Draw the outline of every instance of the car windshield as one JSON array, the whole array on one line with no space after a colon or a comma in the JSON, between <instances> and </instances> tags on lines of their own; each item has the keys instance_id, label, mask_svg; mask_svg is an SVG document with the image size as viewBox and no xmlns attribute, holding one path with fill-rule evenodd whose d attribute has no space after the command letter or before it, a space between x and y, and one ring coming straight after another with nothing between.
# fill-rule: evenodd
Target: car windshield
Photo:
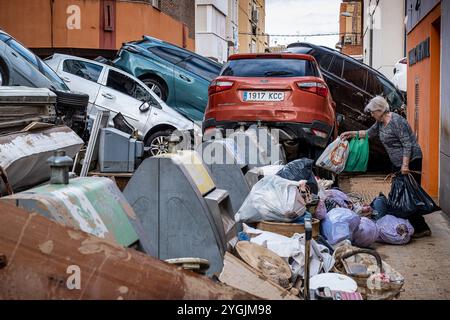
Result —
<instances>
[{"instance_id":1,"label":"car windshield","mask_svg":"<svg viewBox=\"0 0 450 320\"><path fill-rule=\"evenodd\" d=\"M41 60L42 73L52 82L55 88L55 89L59 90L68 91L70 90L66 84L63 81L55 72L55 71L50 68L45 62Z\"/></svg>"},{"instance_id":2,"label":"car windshield","mask_svg":"<svg viewBox=\"0 0 450 320\"><path fill-rule=\"evenodd\" d=\"M290 59L257 58L259 59L241 59L229 61L224 67L221 72L222 76L253 77L293 77L312 76L316 76L319 74L310 60Z\"/></svg>"},{"instance_id":3,"label":"car windshield","mask_svg":"<svg viewBox=\"0 0 450 320\"><path fill-rule=\"evenodd\" d=\"M52 82L54 89L57 90L69 91L70 90L60 77L49 67L45 63L45 62L17 41L13 39L8 41L8 45L24 58L26 60L34 66L48 79Z\"/></svg>"}]
</instances>

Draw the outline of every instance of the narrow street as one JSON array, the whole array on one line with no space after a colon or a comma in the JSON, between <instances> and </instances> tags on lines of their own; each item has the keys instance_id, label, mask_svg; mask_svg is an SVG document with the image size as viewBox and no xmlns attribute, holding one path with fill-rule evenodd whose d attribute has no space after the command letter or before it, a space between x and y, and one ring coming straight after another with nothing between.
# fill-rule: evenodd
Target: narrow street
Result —
<instances>
[{"instance_id":1,"label":"narrow street","mask_svg":"<svg viewBox=\"0 0 450 320\"><path fill-rule=\"evenodd\" d=\"M450 243L450 220L448 216L441 211L427 215L425 218L432 231L432 236L418 239L412 239L411 242L405 245L393 245L376 243L371 247L377 250L381 257L404 276L405 280L404 290L400 296L399 300L420 300L433 298L433 300L446 300L450 299L450 249L448 244ZM366 202L369 202L374 198L382 191L387 197L390 189L390 182L386 175L368 174L352 177L342 177L340 180L340 186L344 192L361 194Z\"/></svg>"},{"instance_id":2,"label":"narrow street","mask_svg":"<svg viewBox=\"0 0 450 320\"><path fill-rule=\"evenodd\" d=\"M380 254L391 266L400 271L405 278L404 292L401 293L400 300L446 300L450 299L450 222L445 213L439 212L428 214L425 218L432 231L432 236L419 239L413 239L409 244L400 246L381 244L376 243L374 247Z\"/></svg>"}]
</instances>

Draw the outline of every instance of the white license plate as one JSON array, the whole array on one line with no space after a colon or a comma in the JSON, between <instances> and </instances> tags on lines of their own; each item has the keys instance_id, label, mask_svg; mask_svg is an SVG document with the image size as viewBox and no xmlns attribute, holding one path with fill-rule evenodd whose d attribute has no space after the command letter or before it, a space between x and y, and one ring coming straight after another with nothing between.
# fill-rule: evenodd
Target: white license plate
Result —
<instances>
[{"instance_id":1,"label":"white license plate","mask_svg":"<svg viewBox=\"0 0 450 320\"><path fill-rule=\"evenodd\" d=\"M244 91L243 94L243 101L283 101L284 99L284 92L263 91Z\"/></svg>"}]
</instances>

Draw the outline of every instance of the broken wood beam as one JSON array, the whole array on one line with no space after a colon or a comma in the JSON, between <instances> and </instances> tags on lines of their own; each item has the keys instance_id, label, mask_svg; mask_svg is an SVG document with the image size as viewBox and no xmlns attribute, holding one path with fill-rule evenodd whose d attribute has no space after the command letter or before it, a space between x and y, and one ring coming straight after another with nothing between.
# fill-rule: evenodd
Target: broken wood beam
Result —
<instances>
[{"instance_id":1,"label":"broken wood beam","mask_svg":"<svg viewBox=\"0 0 450 320\"><path fill-rule=\"evenodd\" d=\"M38 214L30 213L7 203L0 203L0 251L2 264L0 268L0 299L162 299L258 299L250 294L216 282L190 271L186 271L132 249L122 247L114 243L56 223Z\"/></svg>"}]
</instances>

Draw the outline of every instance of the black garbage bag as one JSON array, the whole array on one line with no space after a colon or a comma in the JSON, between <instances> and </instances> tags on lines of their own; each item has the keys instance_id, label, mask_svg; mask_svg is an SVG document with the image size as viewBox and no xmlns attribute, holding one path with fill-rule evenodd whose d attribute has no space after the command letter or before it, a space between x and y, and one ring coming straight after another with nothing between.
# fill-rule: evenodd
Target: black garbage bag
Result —
<instances>
[{"instance_id":1,"label":"black garbage bag","mask_svg":"<svg viewBox=\"0 0 450 320\"><path fill-rule=\"evenodd\" d=\"M310 159L306 158L302 158L293 161L287 164L279 171L278 171L276 175L289 180L294 181L306 180L307 184L310 189L311 193L316 194L318 193L318 185L315 177L312 170L313 168L314 161Z\"/></svg>"},{"instance_id":2,"label":"black garbage bag","mask_svg":"<svg viewBox=\"0 0 450 320\"><path fill-rule=\"evenodd\" d=\"M408 175L399 174L394 177L392 181L391 191L390 191L386 208L387 213L400 218L407 218L414 214L418 214L425 215L436 211L441 210L432 199L415 180L412 175L408 174Z\"/></svg>"}]
</instances>

